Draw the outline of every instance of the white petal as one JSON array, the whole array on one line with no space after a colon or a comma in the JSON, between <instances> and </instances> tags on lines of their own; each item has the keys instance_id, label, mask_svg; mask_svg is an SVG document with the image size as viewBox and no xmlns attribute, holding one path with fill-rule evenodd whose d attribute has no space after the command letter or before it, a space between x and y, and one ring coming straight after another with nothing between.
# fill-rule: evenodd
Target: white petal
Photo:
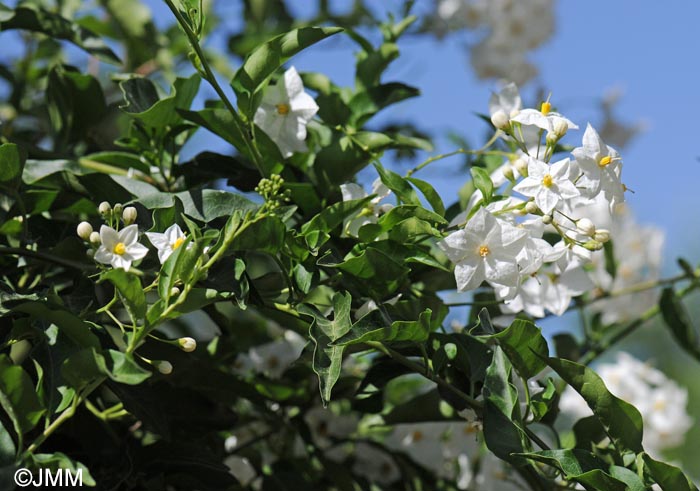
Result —
<instances>
[{"instance_id":1,"label":"white petal","mask_svg":"<svg viewBox=\"0 0 700 491\"><path fill-rule=\"evenodd\" d=\"M123 243L128 247L132 244L135 244L138 240L138 227L136 224L132 224L119 231L118 235L119 237L119 241Z\"/></svg>"},{"instance_id":2,"label":"white petal","mask_svg":"<svg viewBox=\"0 0 700 491\"><path fill-rule=\"evenodd\" d=\"M170 249L170 243L168 238L165 233L147 232L145 234L153 246L160 251L166 249Z\"/></svg>"},{"instance_id":3,"label":"white petal","mask_svg":"<svg viewBox=\"0 0 700 491\"><path fill-rule=\"evenodd\" d=\"M102 244L97 250L94 256L94 259L99 262L105 264L111 264L112 260L113 253L109 250Z\"/></svg>"},{"instance_id":4,"label":"white petal","mask_svg":"<svg viewBox=\"0 0 700 491\"><path fill-rule=\"evenodd\" d=\"M458 290L463 291L471 290L475 289L481 285L485 278L485 273L484 262L480 257L475 259L462 261L456 264L455 269L455 278Z\"/></svg>"},{"instance_id":5,"label":"white petal","mask_svg":"<svg viewBox=\"0 0 700 491\"><path fill-rule=\"evenodd\" d=\"M100 237L102 246L106 248L109 252L113 251L114 247L120 242L120 238L118 232L111 228L103 224L100 229Z\"/></svg>"},{"instance_id":6,"label":"white petal","mask_svg":"<svg viewBox=\"0 0 700 491\"><path fill-rule=\"evenodd\" d=\"M304 91L303 83L299 75L294 66L292 66L284 73L284 77L283 82L287 96L290 100Z\"/></svg>"},{"instance_id":7,"label":"white petal","mask_svg":"<svg viewBox=\"0 0 700 491\"><path fill-rule=\"evenodd\" d=\"M361 199L367 196L367 194L362 187L355 183L348 183L340 185L343 201L349 201L354 200Z\"/></svg>"},{"instance_id":8,"label":"white petal","mask_svg":"<svg viewBox=\"0 0 700 491\"><path fill-rule=\"evenodd\" d=\"M135 243L127 247L125 255L128 254L135 261L139 260L146 256L148 252L148 248L140 243Z\"/></svg>"}]
</instances>

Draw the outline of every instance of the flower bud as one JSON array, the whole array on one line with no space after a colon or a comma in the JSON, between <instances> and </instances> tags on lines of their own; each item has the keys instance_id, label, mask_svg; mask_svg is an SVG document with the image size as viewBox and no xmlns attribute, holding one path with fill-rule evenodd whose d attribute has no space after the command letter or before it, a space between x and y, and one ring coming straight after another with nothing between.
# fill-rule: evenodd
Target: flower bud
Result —
<instances>
[{"instance_id":1,"label":"flower bud","mask_svg":"<svg viewBox=\"0 0 700 491\"><path fill-rule=\"evenodd\" d=\"M551 215L544 215L542 218L543 223L546 225L548 225L552 223L553 221L553 219Z\"/></svg>"},{"instance_id":2,"label":"flower bud","mask_svg":"<svg viewBox=\"0 0 700 491\"><path fill-rule=\"evenodd\" d=\"M180 289L177 287L172 287L170 291L170 295L171 297L178 296L180 293Z\"/></svg>"},{"instance_id":3,"label":"flower bud","mask_svg":"<svg viewBox=\"0 0 700 491\"><path fill-rule=\"evenodd\" d=\"M507 164L503 168L502 172L505 178L509 180L509 181L513 181L515 180L514 171L512 166Z\"/></svg>"},{"instance_id":4,"label":"flower bud","mask_svg":"<svg viewBox=\"0 0 700 491\"><path fill-rule=\"evenodd\" d=\"M528 177L528 165L526 160L522 158L518 158L513 162L513 166L518 172L518 173L524 177Z\"/></svg>"},{"instance_id":5,"label":"flower bud","mask_svg":"<svg viewBox=\"0 0 700 491\"><path fill-rule=\"evenodd\" d=\"M125 225L129 225L135 222L137 217L137 212L136 208L130 206L125 208L124 209L122 213L122 219Z\"/></svg>"},{"instance_id":6,"label":"flower bud","mask_svg":"<svg viewBox=\"0 0 700 491\"><path fill-rule=\"evenodd\" d=\"M77 227L77 235L82 239L86 241L88 240L93 232L93 229L90 223L83 221Z\"/></svg>"},{"instance_id":7,"label":"flower bud","mask_svg":"<svg viewBox=\"0 0 700 491\"><path fill-rule=\"evenodd\" d=\"M101 244L101 238L99 232L95 231L93 231L89 236L89 242L93 245L97 246Z\"/></svg>"},{"instance_id":8,"label":"flower bud","mask_svg":"<svg viewBox=\"0 0 700 491\"><path fill-rule=\"evenodd\" d=\"M158 360L160 361L154 361L153 364L158 371L162 374L164 375L168 375L172 373L173 369L173 367L171 363L167 361L163 360Z\"/></svg>"},{"instance_id":9,"label":"flower bud","mask_svg":"<svg viewBox=\"0 0 700 491\"><path fill-rule=\"evenodd\" d=\"M609 241L610 239L610 232L606 229L598 229L594 232L596 233L593 235L594 240L599 241L597 242L605 243Z\"/></svg>"},{"instance_id":10,"label":"flower bud","mask_svg":"<svg viewBox=\"0 0 700 491\"><path fill-rule=\"evenodd\" d=\"M102 202L101 202L98 208L99 213L104 216L110 213L111 209L112 209L110 204L108 202L104 201Z\"/></svg>"},{"instance_id":11,"label":"flower bud","mask_svg":"<svg viewBox=\"0 0 700 491\"><path fill-rule=\"evenodd\" d=\"M562 119L556 118L553 124L552 132L560 139L566 134L569 128L567 122Z\"/></svg>"},{"instance_id":12,"label":"flower bud","mask_svg":"<svg viewBox=\"0 0 700 491\"><path fill-rule=\"evenodd\" d=\"M497 110L491 117L491 121L494 126L498 129L506 131L510 126L510 119L506 113L502 110Z\"/></svg>"},{"instance_id":13,"label":"flower bud","mask_svg":"<svg viewBox=\"0 0 700 491\"><path fill-rule=\"evenodd\" d=\"M600 242L595 240L590 240L583 244L583 247L588 250L593 251L597 251L602 249L604 245Z\"/></svg>"},{"instance_id":14,"label":"flower bud","mask_svg":"<svg viewBox=\"0 0 700 491\"><path fill-rule=\"evenodd\" d=\"M115 203L113 210L115 214L115 215L120 216L123 210L123 206L121 203L117 203L116 205Z\"/></svg>"},{"instance_id":15,"label":"flower bud","mask_svg":"<svg viewBox=\"0 0 700 491\"><path fill-rule=\"evenodd\" d=\"M583 234L588 236L593 237L596 231L596 227L590 219L586 218L582 218L576 221L576 226L579 232Z\"/></svg>"},{"instance_id":16,"label":"flower bud","mask_svg":"<svg viewBox=\"0 0 700 491\"><path fill-rule=\"evenodd\" d=\"M546 144L549 146L554 146L559 141L560 137L555 132L551 131L549 131L546 136Z\"/></svg>"},{"instance_id":17,"label":"flower bud","mask_svg":"<svg viewBox=\"0 0 700 491\"><path fill-rule=\"evenodd\" d=\"M186 352L191 352L195 350L197 346L196 340L190 337L183 337L178 339L178 343L181 349Z\"/></svg>"},{"instance_id":18,"label":"flower bud","mask_svg":"<svg viewBox=\"0 0 700 491\"><path fill-rule=\"evenodd\" d=\"M535 214L539 211L539 208L534 201L528 201L525 206L526 213Z\"/></svg>"}]
</instances>

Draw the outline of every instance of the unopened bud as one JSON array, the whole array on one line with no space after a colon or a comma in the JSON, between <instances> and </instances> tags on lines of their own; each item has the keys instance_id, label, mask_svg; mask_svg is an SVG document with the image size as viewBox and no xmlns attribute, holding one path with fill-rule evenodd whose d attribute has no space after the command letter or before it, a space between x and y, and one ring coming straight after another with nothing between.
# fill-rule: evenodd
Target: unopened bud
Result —
<instances>
[{"instance_id":1,"label":"unopened bud","mask_svg":"<svg viewBox=\"0 0 700 491\"><path fill-rule=\"evenodd\" d=\"M539 211L539 208L534 201L528 201L525 206L526 213L535 214Z\"/></svg>"},{"instance_id":2,"label":"unopened bud","mask_svg":"<svg viewBox=\"0 0 700 491\"><path fill-rule=\"evenodd\" d=\"M498 129L506 131L510 126L510 119L506 113L502 110L497 110L491 117L491 121L494 126Z\"/></svg>"},{"instance_id":3,"label":"unopened bud","mask_svg":"<svg viewBox=\"0 0 700 491\"><path fill-rule=\"evenodd\" d=\"M554 146L559 141L560 137L559 135L552 131L549 131L546 136L546 144L549 146Z\"/></svg>"},{"instance_id":4,"label":"unopened bud","mask_svg":"<svg viewBox=\"0 0 700 491\"><path fill-rule=\"evenodd\" d=\"M93 229L90 223L83 221L77 227L77 235L82 239L86 241L89 240L90 236L93 232Z\"/></svg>"},{"instance_id":5,"label":"unopened bud","mask_svg":"<svg viewBox=\"0 0 700 491\"><path fill-rule=\"evenodd\" d=\"M563 137L567 132L569 128L568 123L562 119L556 118L552 126L552 131L559 139Z\"/></svg>"},{"instance_id":6,"label":"unopened bud","mask_svg":"<svg viewBox=\"0 0 700 491\"><path fill-rule=\"evenodd\" d=\"M509 180L509 181L513 181L515 180L514 171L512 166L508 164L506 164L503 168L502 172L505 178Z\"/></svg>"},{"instance_id":7,"label":"unopened bud","mask_svg":"<svg viewBox=\"0 0 700 491\"><path fill-rule=\"evenodd\" d=\"M86 251L86 255L90 258L93 258L95 253L95 250L93 249L89 249Z\"/></svg>"},{"instance_id":8,"label":"unopened bud","mask_svg":"<svg viewBox=\"0 0 700 491\"><path fill-rule=\"evenodd\" d=\"M170 362L163 360L159 360L161 361L154 361L153 364L158 371L163 375L167 375L171 374L173 370L173 366Z\"/></svg>"},{"instance_id":9,"label":"unopened bud","mask_svg":"<svg viewBox=\"0 0 700 491\"><path fill-rule=\"evenodd\" d=\"M172 287L170 291L170 296L178 296L180 293L180 289L177 287Z\"/></svg>"},{"instance_id":10,"label":"unopened bud","mask_svg":"<svg viewBox=\"0 0 700 491\"><path fill-rule=\"evenodd\" d=\"M513 166L518 172L518 173L524 177L528 177L528 165L526 160L522 158L518 158L513 162Z\"/></svg>"},{"instance_id":11,"label":"unopened bud","mask_svg":"<svg viewBox=\"0 0 700 491\"><path fill-rule=\"evenodd\" d=\"M101 244L101 238L99 232L93 231L89 236L89 241L91 244L96 245L96 246Z\"/></svg>"},{"instance_id":12,"label":"unopened bud","mask_svg":"<svg viewBox=\"0 0 700 491\"><path fill-rule=\"evenodd\" d=\"M137 212L136 208L130 206L125 208L124 209L122 213L122 219L125 225L129 225L135 222L137 217Z\"/></svg>"},{"instance_id":13,"label":"unopened bud","mask_svg":"<svg viewBox=\"0 0 700 491\"><path fill-rule=\"evenodd\" d=\"M609 241L610 239L610 232L606 229L598 229L594 232L596 233L593 235L594 240L599 241L597 242L605 243Z\"/></svg>"},{"instance_id":14,"label":"unopened bud","mask_svg":"<svg viewBox=\"0 0 700 491\"><path fill-rule=\"evenodd\" d=\"M543 223L546 225L548 225L552 223L553 221L553 219L551 215L544 215L542 218Z\"/></svg>"},{"instance_id":15,"label":"unopened bud","mask_svg":"<svg viewBox=\"0 0 700 491\"><path fill-rule=\"evenodd\" d=\"M123 210L123 205L120 203L116 203L118 204L115 204L113 209L114 213L118 216L120 216Z\"/></svg>"},{"instance_id":16,"label":"unopened bud","mask_svg":"<svg viewBox=\"0 0 700 491\"><path fill-rule=\"evenodd\" d=\"M178 339L178 343L181 349L186 352L191 352L195 350L197 346L196 340L190 337L183 337Z\"/></svg>"},{"instance_id":17,"label":"unopened bud","mask_svg":"<svg viewBox=\"0 0 700 491\"><path fill-rule=\"evenodd\" d=\"M602 249L604 245L600 242L595 240L590 240L583 244L583 247L588 250L593 251L597 251Z\"/></svg>"},{"instance_id":18,"label":"unopened bud","mask_svg":"<svg viewBox=\"0 0 700 491\"><path fill-rule=\"evenodd\" d=\"M583 234L588 236L593 237L596 231L596 228L594 224L590 219L586 218L582 218L576 221L576 226L579 232Z\"/></svg>"},{"instance_id":19,"label":"unopened bud","mask_svg":"<svg viewBox=\"0 0 700 491\"><path fill-rule=\"evenodd\" d=\"M104 216L108 214L111 210L111 206L108 202L104 201L102 202L101 202L98 208L99 213Z\"/></svg>"}]
</instances>

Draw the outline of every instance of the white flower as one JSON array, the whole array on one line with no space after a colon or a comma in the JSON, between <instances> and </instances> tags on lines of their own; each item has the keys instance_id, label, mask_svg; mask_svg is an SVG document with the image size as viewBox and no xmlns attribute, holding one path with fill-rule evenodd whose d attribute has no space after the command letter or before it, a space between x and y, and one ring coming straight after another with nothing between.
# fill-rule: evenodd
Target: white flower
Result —
<instances>
[{"instance_id":1,"label":"white flower","mask_svg":"<svg viewBox=\"0 0 700 491\"><path fill-rule=\"evenodd\" d=\"M238 373L244 373L250 370L263 374L273 379L279 379L283 374L300 356L305 344L305 339L292 331L285 331L283 339L278 340L267 343L251 348L247 354L239 354L234 367Z\"/></svg>"},{"instance_id":2,"label":"white flower","mask_svg":"<svg viewBox=\"0 0 700 491\"><path fill-rule=\"evenodd\" d=\"M550 111L551 106L549 102L543 102L541 110L531 109L524 109L511 119L524 125L532 125L548 132L552 132L557 128L561 128L563 124L568 129L578 129L577 125L557 112Z\"/></svg>"},{"instance_id":3,"label":"white flower","mask_svg":"<svg viewBox=\"0 0 700 491\"><path fill-rule=\"evenodd\" d=\"M564 159L551 165L531 157L527 157L528 161L528 177L516 185L513 189L526 196L533 197L538 207L546 214L550 214L555 207L564 201L579 196L579 192L569 178L569 159Z\"/></svg>"},{"instance_id":4,"label":"white flower","mask_svg":"<svg viewBox=\"0 0 700 491\"><path fill-rule=\"evenodd\" d=\"M376 223L379 216L392 208L392 204L380 204L381 201L388 196L392 192L382 182L379 177L373 182L371 195L376 195L369 202L356 216L347 218L344 222L341 236L346 237L348 236L357 237L360 228L365 225L371 223ZM360 185L353 183L341 184L341 190L343 201L348 201L366 198L368 195Z\"/></svg>"},{"instance_id":5,"label":"white flower","mask_svg":"<svg viewBox=\"0 0 700 491\"><path fill-rule=\"evenodd\" d=\"M489 111L491 116L502 110L509 118L510 118L518 114L522 107L522 102L517 85L511 82L506 85L498 92L492 94L489 101Z\"/></svg>"},{"instance_id":6,"label":"white flower","mask_svg":"<svg viewBox=\"0 0 700 491\"><path fill-rule=\"evenodd\" d=\"M174 224L166 229L164 233L146 232L146 235L151 243L157 248L159 261L162 264L168 259L173 252L183 244L186 238L184 233L180 228L178 224Z\"/></svg>"},{"instance_id":7,"label":"white flower","mask_svg":"<svg viewBox=\"0 0 700 491\"><path fill-rule=\"evenodd\" d=\"M583 173L577 185L585 188L591 198L602 192L609 203L612 210L616 204L624 201L625 188L620 180L622 165L618 152L604 143L594 128L589 123L583 136L583 146L575 149L571 152L576 159L578 166Z\"/></svg>"},{"instance_id":8,"label":"white flower","mask_svg":"<svg viewBox=\"0 0 700 491\"><path fill-rule=\"evenodd\" d=\"M310 430L313 438L317 446L324 449L330 447L333 443L333 439L339 439L346 438L357 429L358 419L354 414L343 414L337 415L329 408L324 408L321 406L316 406L305 413L304 419Z\"/></svg>"},{"instance_id":9,"label":"white flower","mask_svg":"<svg viewBox=\"0 0 700 491\"><path fill-rule=\"evenodd\" d=\"M518 282L519 273L516 257L524 245L527 233L504 221L499 221L489 212L481 208L469 221L464 229L454 232L437 244L455 265L455 275L457 286L460 291L475 289L485 280L494 285L516 286Z\"/></svg>"},{"instance_id":10,"label":"white flower","mask_svg":"<svg viewBox=\"0 0 700 491\"><path fill-rule=\"evenodd\" d=\"M371 482L383 485L388 485L398 480L401 476L399 468L389 453L378 449L373 445L363 442L358 442L355 447L354 455L355 459L353 470L356 474L364 476Z\"/></svg>"},{"instance_id":11,"label":"white flower","mask_svg":"<svg viewBox=\"0 0 700 491\"><path fill-rule=\"evenodd\" d=\"M305 141L307 133L306 126L319 109L313 98L305 92L302 81L295 68L291 67L284 74L283 78L274 86L270 86L265 90L262 101L255 114L254 121L277 145L285 158L290 156L296 151L302 152L307 150Z\"/></svg>"},{"instance_id":12,"label":"white flower","mask_svg":"<svg viewBox=\"0 0 700 491\"><path fill-rule=\"evenodd\" d=\"M130 268L132 263L141 259L147 254L148 249L138 242L138 226L134 224L126 227L118 232L110 227L102 225L100 231L101 246L97 249L94 257L96 261L105 264L110 264L115 268L122 268L127 272Z\"/></svg>"}]
</instances>

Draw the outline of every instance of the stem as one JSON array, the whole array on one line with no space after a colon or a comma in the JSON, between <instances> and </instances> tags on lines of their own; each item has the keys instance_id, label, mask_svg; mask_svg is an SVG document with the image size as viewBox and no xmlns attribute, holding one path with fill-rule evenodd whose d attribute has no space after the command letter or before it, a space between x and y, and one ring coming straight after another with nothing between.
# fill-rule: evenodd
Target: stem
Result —
<instances>
[{"instance_id":1,"label":"stem","mask_svg":"<svg viewBox=\"0 0 700 491\"><path fill-rule=\"evenodd\" d=\"M612 336L605 342L599 345L595 345L581 358L580 363L587 365L597 358L612 346L625 338L646 322L660 313L660 307L656 305L645 312L637 319L629 323L622 329ZM675 295L681 299L700 286L699 282L695 281Z\"/></svg>"},{"instance_id":2,"label":"stem","mask_svg":"<svg viewBox=\"0 0 700 491\"><path fill-rule=\"evenodd\" d=\"M84 390L82 395L78 395L76 394L70 407L63 411L34 441L27 449L27 453L31 454L36 451L39 446L65 422L73 416L79 406L105 379L105 376L89 384Z\"/></svg>"},{"instance_id":3,"label":"stem","mask_svg":"<svg viewBox=\"0 0 700 491\"><path fill-rule=\"evenodd\" d=\"M228 98L216 79L214 74L207 61L196 34L192 31L186 19L184 19L180 12L174 5L172 0L164 0L166 4L172 12L186 35L190 44L198 57L206 79L215 91L231 114L237 130L241 136L247 148L248 152L261 175L265 177L270 177L264 173L260 160L261 156L250 140L244 124L235 108Z\"/></svg>"},{"instance_id":4,"label":"stem","mask_svg":"<svg viewBox=\"0 0 700 491\"><path fill-rule=\"evenodd\" d=\"M465 401L471 407L480 413L483 409L483 404L454 386L437 375L428 373L426 367L409 359L403 355L379 342L375 341L366 341L366 345L383 353L403 365L417 373L422 375L443 388L450 391Z\"/></svg>"},{"instance_id":5,"label":"stem","mask_svg":"<svg viewBox=\"0 0 700 491\"><path fill-rule=\"evenodd\" d=\"M498 150L490 151L485 150L492 145L498 138L498 132L496 132L490 140L481 148L477 150L473 150L459 149L455 151L430 157L425 161L407 172L405 177L410 177L416 172L424 168L431 163L446 158L456 155L461 154L475 155L484 154L488 155L488 154L508 156L512 155L512 153Z\"/></svg>"}]
</instances>

